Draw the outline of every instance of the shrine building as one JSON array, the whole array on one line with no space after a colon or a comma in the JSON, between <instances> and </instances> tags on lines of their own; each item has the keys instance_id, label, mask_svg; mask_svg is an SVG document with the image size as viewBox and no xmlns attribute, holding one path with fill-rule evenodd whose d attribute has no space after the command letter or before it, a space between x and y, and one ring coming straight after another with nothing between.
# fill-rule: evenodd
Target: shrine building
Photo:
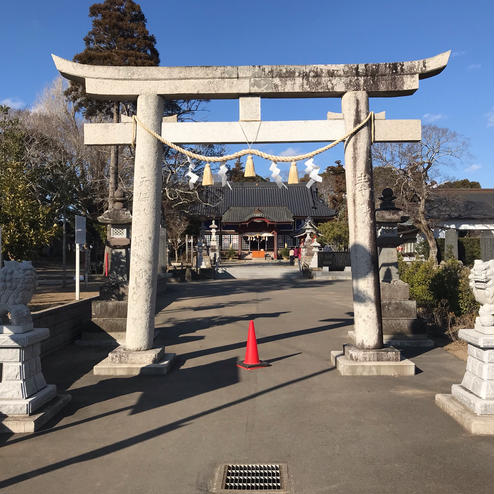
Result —
<instances>
[{"instance_id":1,"label":"shrine building","mask_svg":"<svg viewBox=\"0 0 494 494\"><path fill-rule=\"evenodd\" d=\"M207 244L209 244L211 236L210 227L213 219L217 226L218 244L222 251L235 250L242 259L266 258L278 258L278 249L297 246L297 238L306 219L309 218L316 224L328 221L336 215L336 211L329 208L323 200L319 197L317 187L307 188L305 183L287 185L280 189L275 182L230 182L231 188L215 185L206 189L205 205L201 205L198 214L201 218Z\"/></svg>"}]
</instances>

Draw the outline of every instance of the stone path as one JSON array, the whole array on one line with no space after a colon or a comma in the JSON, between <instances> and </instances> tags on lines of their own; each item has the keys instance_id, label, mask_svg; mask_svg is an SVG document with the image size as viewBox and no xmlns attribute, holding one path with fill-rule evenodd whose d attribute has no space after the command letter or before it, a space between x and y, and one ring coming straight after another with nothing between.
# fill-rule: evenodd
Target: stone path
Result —
<instances>
[{"instance_id":1,"label":"stone path","mask_svg":"<svg viewBox=\"0 0 494 494\"><path fill-rule=\"evenodd\" d=\"M278 279L293 280L301 277L297 264L292 266L287 262L253 261L247 261L238 263L228 262L223 262L219 268L218 279L229 279L229 278L245 280L272 279Z\"/></svg>"},{"instance_id":2,"label":"stone path","mask_svg":"<svg viewBox=\"0 0 494 494\"><path fill-rule=\"evenodd\" d=\"M329 364L329 350L339 349L348 340L347 331L352 328L350 283L346 281L321 282L308 280L233 280L173 284L164 298L160 299L161 312L157 316L159 339L178 355L176 368L167 377L102 378L91 374L91 367L106 356L102 351L73 346L44 359L47 381L68 389L73 398L64 415L51 429L32 436L10 437L0 452L0 493L17 494L40 492L58 493L153 494L163 493L186 494L207 493L218 463L287 462L292 482L292 492L298 494L413 494L492 494L494 447L491 437L472 437L434 404L434 394L448 392L452 383L460 382L466 364L439 348L412 357L421 372L414 377L341 377ZM270 362L272 367L247 372L235 366L238 357L243 358L249 319L255 320L261 358Z\"/></svg>"}]
</instances>

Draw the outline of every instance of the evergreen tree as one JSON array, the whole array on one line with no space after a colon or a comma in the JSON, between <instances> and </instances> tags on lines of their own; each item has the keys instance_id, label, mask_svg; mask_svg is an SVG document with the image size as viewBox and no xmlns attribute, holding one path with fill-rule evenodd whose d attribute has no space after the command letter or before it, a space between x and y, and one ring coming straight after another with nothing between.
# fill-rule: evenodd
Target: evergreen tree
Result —
<instances>
[{"instance_id":1,"label":"evergreen tree","mask_svg":"<svg viewBox=\"0 0 494 494\"><path fill-rule=\"evenodd\" d=\"M94 3L89 10L89 15L92 19L92 28L84 39L85 45L84 51L75 55L73 60L79 63L93 65L132 66L157 66L161 60L155 46L156 41L154 36L150 35L146 27L146 19L139 5L132 0L106 0L102 3ZM114 123L118 123L120 119L121 102L102 102L86 97L83 85L72 81L67 94L74 103L76 111L81 111L86 118L99 117L111 117ZM109 201L111 205L113 195L118 185L118 146L112 146L110 160Z\"/></svg>"}]
</instances>

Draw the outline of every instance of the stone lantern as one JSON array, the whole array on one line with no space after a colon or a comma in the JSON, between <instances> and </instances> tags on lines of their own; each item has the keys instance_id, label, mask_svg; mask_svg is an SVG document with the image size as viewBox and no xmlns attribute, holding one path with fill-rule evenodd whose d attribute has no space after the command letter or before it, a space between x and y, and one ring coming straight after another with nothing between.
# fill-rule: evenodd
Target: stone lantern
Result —
<instances>
[{"instance_id":1,"label":"stone lantern","mask_svg":"<svg viewBox=\"0 0 494 494\"><path fill-rule=\"evenodd\" d=\"M430 347L434 345L424 332L423 326L417 318L416 300L409 300L409 285L399 279L397 247L405 242L403 238L398 231L398 225L408 220L408 216L402 215L402 210L396 207L394 202L396 198L391 188L385 188L380 199L380 207L376 209L377 244L379 259L379 273L381 296L383 335L384 342L397 347Z\"/></svg>"},{"instance_id":2,"label":"stone lantern","mask_svg":"<svg viewBox=\"0 0 494 494\"><path fill-rule=\"evenodd\" d=\"M126 206L126 198L123 191L120 187L115 191L113 206L102 214L98 219L102 223L110 226L106 245L110 248L109 259L109 272L108 279L100 290L100 298L104 300L122 300L126 299L127 295L129 275L131 232L132 215Z\"/></svg>"}]
</instances>

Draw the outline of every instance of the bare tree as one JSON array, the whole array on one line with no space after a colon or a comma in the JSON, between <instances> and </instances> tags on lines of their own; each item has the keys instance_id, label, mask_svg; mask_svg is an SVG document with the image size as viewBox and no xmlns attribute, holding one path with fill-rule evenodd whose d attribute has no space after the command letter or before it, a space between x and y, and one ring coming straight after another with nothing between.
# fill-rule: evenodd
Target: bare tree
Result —
<instances>
[{"instance_id":1,"label":"bare tree","mask_svg":"<svg viewBox=\"0 0 494 494\"><path fill-rule=\"evenodd\" d=\"M181 246L185 243L185 239L184 234L187 229L189 222L185 214L182 212L173 209L168 212L166 219L166 225L168 236L168 241L171 245L174 250L175 256L175 262L178 262L178 252Z\"/></svg>"},{"instance_id":2,"label":"bare tree","mask_svg":"<svg viewBox=\"0 0 494 494\"><path fill-rule=\"evenodd\" d=\"M453 166L456 161L466 156L468 144L464 138L452 130L429 125L424 125L422 131L422 141L418 143L378 143L373 145L372 150L374 163L395 168L398 172L396 176L396 183L390 185L401 199L401 206L410 217L414 225L424 236L429 246L429 260L436 263L438 250L433 231L433 226L426 210L426 204L438 182L441 173L446 166Z\"/></svg>"}]
</instances>

